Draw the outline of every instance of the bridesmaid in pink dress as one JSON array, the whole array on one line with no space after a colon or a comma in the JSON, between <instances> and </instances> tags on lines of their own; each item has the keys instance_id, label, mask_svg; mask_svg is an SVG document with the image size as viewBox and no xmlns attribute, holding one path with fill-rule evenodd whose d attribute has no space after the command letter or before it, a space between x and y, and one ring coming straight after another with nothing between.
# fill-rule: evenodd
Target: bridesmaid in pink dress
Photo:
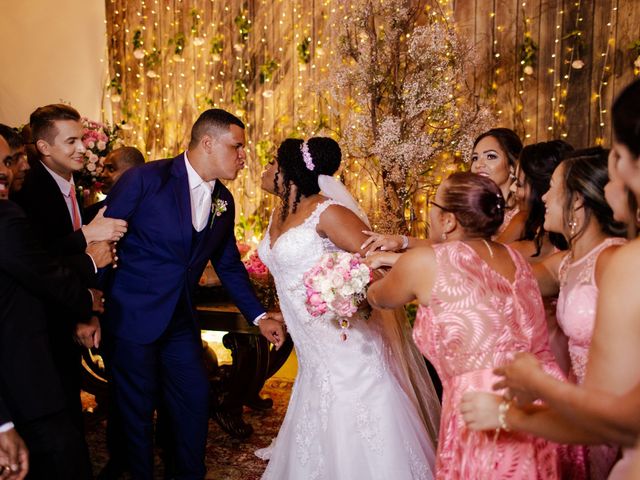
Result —
<instances>
[{"instance_id":1,"label":"bridesmaid in pink dress","mask_svg":"<svg viewBox=\"0 0 640 480\"><path fill-rule=\"evenodd\" d=\"M563 234L569 240L570 250L554 255L533 266L542 293L555 293L559 290L557 310L557 322L567 337L571 363L570 380L580 385L584 382L587 360L593 334L599 289L598 284L607 265L616 249L627 241L620 237L625 231L624 225L614 220L613 212L605 200L604 189L608 179L607 170L607 150L598 147L572 152L556 169L552 177L550 189L543 197L546 207L544 226L546 230ZM584 447L584 454L588 461L588 478L595 480L606 479L618 455L618 447L600 446ZM474 422L478 413L472 411L488 404L478 395L476 402L463 403L467 418ZM495 399L493 408L495 417L496 405L500 400ZM493 425L483 425L488 428Z\"/></svg>"},{"instance_id":2,"label":"bridesmaid in pink dress","mask_svg":"<svg viewBox=\"0 0 640 480\"><path fill-rule=\"evenodd\" d=\"M434 246L413 249L404 254L380 253L368 257L372 267L395 264L388 274L369 288L368 299L372 307L393 308L416 299L420 305L414 328L414 339L419 348L437 369L444 389L436 474L437 479L563 479L562 460L563 450L553 443L523 433L512 433L499 429L489 432L474 432L465 426L459 408L462 395L469 390L489 391L496 378L492 372L494 368L508 362L515 353L523 350L533 353L553 376L562 377L549 349L542 300L530 267L517 251L489 240L503 221L505 200L493 181L471 173L455 173L440 186L432 203L430 236Z\"/></svg>"},{"instance_id":3,"label":"bridesmaid in pink dress","mask_svg":"<svg viewBox=\"0 0 640 480\"><path fill-rule=\"evenodd\" d=\"M515 174L517 160L523 148L522 142L518 136L513 130L506 128L493 128L481 134L475 139L472 152L470 171L489 178L497 184L506 202L503 222L493 235L493 239L505 243L511 242L520 239L524 230L524 224L527 217L526 209L511 193L511 188L516 178Z\"/></svg>"}]
</instances>

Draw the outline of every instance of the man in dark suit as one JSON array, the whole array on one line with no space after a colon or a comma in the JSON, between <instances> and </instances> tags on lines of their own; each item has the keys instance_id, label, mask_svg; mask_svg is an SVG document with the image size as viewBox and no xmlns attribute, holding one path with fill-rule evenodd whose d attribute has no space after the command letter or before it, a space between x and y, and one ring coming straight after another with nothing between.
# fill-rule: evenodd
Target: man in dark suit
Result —
<instances>
[{"instance_id":1,"label":"man in dark suit","mask_svg":"<svg viewBox=\"0 0 640 480\"><path fill-rule=\"evenodd\" d=\"M40 243L54 256L64 256L67 262L80 262L87 246L93 243L118 240L126 230L126 222L112 219L105 219L101 213L89 225L82 225L82 207L77 200L72 173L83 168L86 149L82 141L83 129L80 116L71 106L59 104L40 107L31 114L30 121L32 138L40 154L39 160L33 164L21 191L11 197L23 208ZM47 305L47 313L51 327L50 334L52 353L61 376L69 410L80 429L82 424L80 396L81 350L73 341L69 323L63 320L71 315L66 305L52 302ZM67 325L67 330L56 325Z\"/></svg>"},{"instance_id":2,"label":"man in dark suit","mask_svg":"<svg viewBox=\"0 0 640 480\"><path fill-rule=\"evenodd\" d=\"M245 160L245 140L244 123L224 110L212 109L203 113L193 126L188 151L172 159L155 161L127 171L113 188L107 198L106 216L128 220L129 232L119 243L119 267L113 272L105 291L107 312L103 323L108 362L127 441L129 464L135 479L151 479L153 458L152 432L153 412L160 394L170 419L175 445L176 479L203 479L205 474L204 458L208 421L209 385L202 359L202 345L192 295L209 258L219 277L244 316L251 321L256 321L267 338L278 346L285 340L281 314L267 314L256 298L237 249L233 231L235 211L233 197L221 181L235 179Z\"/></svg>"},{"instance_id":3,"label":"man in dark suit","mask_svg":"<svg viewBox=\"0 0 640 480\"><path fill-rule=\"evenodd\" d=\"M38 243L22 210L7 198L0 201L0 460L0 479L8 466L12 473L11 478L23 478L29 469L32 478L71 479L85 480L90 477L89 462L81 432L73 423L68 413L59 375L54 365L49 347L48 326L43 303L54 302L65 304L76 317L88 321L93 310L100 309L100 297L96 290L94 298L87 288L88 279L95 275L94 263L99 266L107 265L111 260L110 248L93 250L93 260L86 254L75 262L76 273L51 258ZM56 327L76 330L77 338L87 346L94 346L99 334L96 325L60 325ZM0 136L0 174L10 182L11 174L7 167L8 145Z\"/></svg>"},{"instance_id":4,"label":"man in dark suit","mask_svg":"<svg viewBox=\"0 0 640 480\"><path fill-rule=\"evenodd\" d=\"M113 186L124 172L133 167L143 165L145 161L143 154L137 148L129 146L125 146L114 150L109 153L103 162L103 172L101 180L101 193L107 195ZM101 200L91 205L85 209L85 213L83 217L84 221L91 222L95 217L99 211L105 204L105 200Z\"/></svg>"}]
</instances>

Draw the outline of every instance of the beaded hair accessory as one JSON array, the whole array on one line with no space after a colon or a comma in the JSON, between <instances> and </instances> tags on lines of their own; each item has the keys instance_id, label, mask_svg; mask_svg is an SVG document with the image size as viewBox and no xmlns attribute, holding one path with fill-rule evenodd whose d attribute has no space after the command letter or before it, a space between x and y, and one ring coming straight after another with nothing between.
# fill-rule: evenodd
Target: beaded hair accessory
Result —
<instances>
[{"instance_id":1,"label":"beaded hair accessory","mask_svg":"<svg viewBox=\"0 0 640 480\"><path fill-rule=\"evenodd\" d=\"M315 168L312 157L310 153L308 145L306 141L304 141L301 146L301 150L304 162L308 170L313 171Z\"/></svg>"}]
</instances>

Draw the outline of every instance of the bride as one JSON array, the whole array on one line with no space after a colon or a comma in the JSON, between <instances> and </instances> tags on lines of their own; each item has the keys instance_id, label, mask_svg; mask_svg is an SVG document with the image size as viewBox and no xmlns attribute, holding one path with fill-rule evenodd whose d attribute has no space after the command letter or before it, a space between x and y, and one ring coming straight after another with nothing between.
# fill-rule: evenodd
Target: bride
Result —
<instances>
[{"instance_id":1,"label":"bride","mask_svg":"<svg viewBox=\"0 0 640 480\"><path fill-rule=\"evenodd\" d=\"M342 184L331 176L340 166L341 152L337 143L329 138L315 137L305 141L287 138L279 147L276 161L271 163L262 176L262 189L281 198L282 202L274 211L266 234L258 248L258 253L273 275L286 325L295 345L298 361L298 372L285 418L277 437L269 447L255 453L262 458L270 460L262 479L327 479L430 479L434 477L436 431L439 417L439 404L422 360L411 343L405 316L389 311L375 311L369 319L357 318L351 321L347 339L342 341L338 321L327 314L315 318L306 311L303 275L317 263L323 254L333 251L358 252L367 237L361 232L367 228L367 219Z\"/></svg>"}]
</instances>

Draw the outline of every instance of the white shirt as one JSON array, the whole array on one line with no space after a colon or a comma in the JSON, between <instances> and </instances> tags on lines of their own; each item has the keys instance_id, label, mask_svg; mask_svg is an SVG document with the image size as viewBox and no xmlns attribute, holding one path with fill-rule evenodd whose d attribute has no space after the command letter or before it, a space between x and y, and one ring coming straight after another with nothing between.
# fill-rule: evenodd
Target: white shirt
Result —
<instances>
[{"instance_id":1,"label":"white shirt","mask_svg":"<svg viewBox=\"0 0 640 480\"><path fill-rule=\"evenodd\" d=\"M42 164L56 182L61 192L66 203L72 224L73 224L73 204L71 196L71 188L75 188L74 180L72 176L70 181L62 177L57 173L52 170L46 165L42 162ZM78 217L82 223L80 212L78 210ZM75 200L79 201L78 199Z\"/></svg>"},{"instance_id":2,"label":"white shirt","mask_svg":"<svg viewBox=\"0 0 640 480\"><path fill-rule=\"evenodd\" d=\"M193 227L197 232L201 232L207 224L211 211L212 201L211 197L216 181L204 181L192 167L188 159L186 150L184 156L187 173L190 192L192 223Z\"/></svg>"},{"instance_id":3,"label":"white shirt","mask_svg":"<svg viewBox=\"0 0 640 480\"><path fill-rule=\"evenodd\" d=\"M212 200L211 196L215 185L215 180L207 182L203 180L193 168L188 160L187 151L185 151L184 156L188 179L190 193L192 220L192 224L195 230L199 232L206 227L211 211ZM253 321L254 325L258 325L259 321L266 315L266 312L257 316Z\"/></svg>"}]
</instances>

